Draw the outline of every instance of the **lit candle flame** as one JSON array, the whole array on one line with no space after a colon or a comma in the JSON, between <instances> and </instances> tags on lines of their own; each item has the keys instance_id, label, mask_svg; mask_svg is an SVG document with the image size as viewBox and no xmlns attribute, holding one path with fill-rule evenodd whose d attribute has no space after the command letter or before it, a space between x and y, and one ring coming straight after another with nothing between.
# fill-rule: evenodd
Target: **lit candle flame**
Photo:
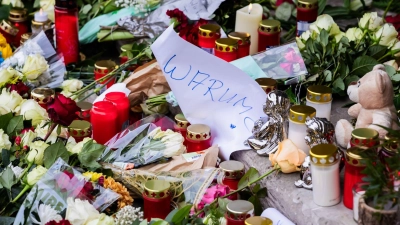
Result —
<instances>
[{"instance_id":1,"label":"lit candle flame","mask_svg":"<svg viewBox=\"0 0 400 225\"><path fill-rule=\"evenodd\" d=\"M250 3L248 7L248 14L250 14L252 9L252 4Z\"/></svg>"},{"instance_id":2,"label":"lit candle flame","mask_svg":"<svg viewBox=\"0 0 400 225\"><path fill-rule=\"evenodd\" d=\"M40 15L43 15L43 9L41 7L40 11Z\"/></svg>"}]
</instances>

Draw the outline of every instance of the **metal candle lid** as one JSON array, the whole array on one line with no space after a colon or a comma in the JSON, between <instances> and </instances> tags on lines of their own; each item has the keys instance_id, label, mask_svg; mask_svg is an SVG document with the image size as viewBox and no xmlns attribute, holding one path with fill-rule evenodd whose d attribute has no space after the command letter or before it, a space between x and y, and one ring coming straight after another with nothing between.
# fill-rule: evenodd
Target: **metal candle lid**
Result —
<instances>
[{"instance_id":1,"label":"metal candle lid","mask_svg":"<svg viewBox=\"0 0 400 225\"><path fill-rule=\"evenodd\" d=\"M178 114L175 116L175 120L178 127L181 128L186 129L190 124L186 119L183 114Z\"/></svg>"},{"instance_id":2,"label":"metal candle lid","mask_svg":"<svg viewBox=\"0 0 400 225\"><path fill-rule=\"evenodd\" d=\"M217 51L224 52L236 52L238 48L238 44L237 40L229 38L220 38L215 41L215 48Z\"/></svg>"},{"instance_id":3,"label":"metal candle lid","mask_svg":"<svg viewBox=\"0 0 400 225\"><path fill-rule=\"evenodd\" d=\"M117 66L115 62L110 60L100 60L102 61L97 61L95 64L95 72L102 73L106 73L110 72Z\"/></svg>"},{"instance_id":4,"label":"metal candle lid","mask_svg":"<svg viewBox=\"0 0 400 225\"><path fill-rule=\"evenodd\" d=\"M304 124L306 120L307 117L313 118L316 114L316 112L315 108L309 106L303 105L295 105L290 108L289 116L289 120L295 123L299 123Z\"/></svg>"},{"instance_id":5,"label":"metal candle lid","mask_svg":"<svg viewBox=\"0 0 400 225\"><path fill-rule=\"evenodd\" d=\"M55 93L53 89L47 88L36 88L31 91L31 98L38 102L40 104L46 104L51 101L51 100L54 96Z\"/></svg>"},{"instance_id":6,"label":"metal candle lid","mask_svg":"<svg viewBox=\"0 0 400 225\"><path fill-rule=\"evenodd\" d=\"M215 38L220 36L220 26L219 26L215 24L206 24L199 27L199 35L206 38Z\"/></svg>"},{"instance_id":7,"label":"metal candle lid","mask_svg":"<svg viewBox=\"0 0 400 225\"><path fill-rule=\"evenodd\" d=\"M157 199L161 199L165 198L169 196L169 193L170 183L166 181L162 180L149 180L151 181L147 181L144 186L144 192L147 197Z\"/></svg>"},{"instance_id":8,"label":"metal candle lid","mask_svg":"<svg viewBox=\"0 0 400 225\"><path fill-rule=\"evenodd\" d=\"M332 144L319 144L311 148L310 153L310 158L313 163L322 166L326 166L331 165L335 163L340 159L340 155L336 146Z\"/></svg>"},{"instance_id":9,"label":"metal candle lid","mask_svg":"<svg viewBox=\"0 0 400 225\"><path fill-rule=\"evenodd\" d=\"M228 36L229 38L237 40L238 44L238 45L242 45L249 44L250 42L250 34L245 32L232 32L228 34Z\"/></svg>"},{"instance_id":10,"label":"metal candle lid","mask_svg":"<svg viewBox=\"0 0 400 225\"><path fill-rule=\"evenodd\" d=\"M82 111L87 111L91 109L93 105L92 103L86 102L78 102L76 103L77 105L81 110Z\"/></svg>"},{"instance_id":11,"label":"metal candle lid","mask_svg":"<svg viewBox=\"0 0 400 225\"><path fill-rule=\"evenodd\" d=\"M210 128L209 126L202 124L194 124L187 127L187 138L193 140L199 141L203 140L207 140L211 137Z\"/></svg>"},{"instance_id":12,"label":"metal candle lid","mask_svg":"<svg viewBox=\"0 0 400 225\"><path fill-rule=\"evenodd\" d=\"M233 160L228 160L230 161L225 161L221 163L220 163L219 167L223 170L225 177L225 178L230 179L240 179L244 174L244 164L241 162Z\"/></svg>"},{"instance_id":13,"label":"metal candle lid","mask_svg":"<svg viewBox=\"0 0 400 225\"><path fill-rule=\"evenodd\" d=\"M87 122L89 121L81 120L74 120L68 127L69 133L74 137L87 137L91 136L91 123Z\"/></svg>"},{"instance_id":14,"label":"metal candle lid","mask_svg":"<svg viewBox=\"0 0 400 225\"><path fill-rule=\"evenodd\" d=\"M257 78L255 81L259 84L264 91L268 93L276 89L277 85L277 81L271 78Z\"/></svg>"},{"instance_id":15,"label":"metal candle lid","mask_svg":"<svg viewBox=\"0 0 400 225\"><path fill-rule=\"evenodd\" d=\"M2 20L2 22L0 24L0 28L4 31L13 36L15 36L18 32L19 30L8 21L6 20Z\"/></svg>"},{"instance_id":16,"label":"metal candle lid","mask_svg":"<svg viewBox=\"0 0 400 225\"><path fill-rule=\"evenodd\" d=\"M320 85L312 85L307 88L307 100L314 103L327 103L332 101L332 89L326 86Z\"/></svg>"},{"instance_id":17,"label":"metal candle lid","mask_svg":"<svg viewBox=\"0 0 400 225\"><path fill-rule=\"evenodd\" d=\"M254 212L254 207L252 203L248 201L242 200L234 200L236 201L229 202L226 207L227 207L227 216L232 219L238 220L242 220L243 221L252 216L253 216Z\"/></svg>"},{"instance_id":18,"label":"metal candle lid","mask_svg":"<svg viewBox=\"0 0 400 225\"><path fill-rule=\"evenodd\" d=\"M395 153L397 152L400 145L399 144L399 139L395 138L394 138L388 134L385 137L385 142L383 146L385 150L387 150L389 152Z\"/></svg>"},{"instance_id":19,"label":"metal candle lid","mask_svg":"<svg viewBox=\"0 0 400 225\"><path fill-rule=\"evenodd\" d=\"M300 8L309 9L313 9L318 8L318 0L298 0L298 2L297 7Z\"/></svg>"},{"instance_id":20,"label":"metal candle lid","mask_svg":"<svg viewBox=\"0 0 400 225\"><path fill-rule=\"evenodd\" d=\"M273 225L272 219L271 221L269 218L258 216L253 216L255 217L251 217L245 220L245 225Z\"/></svg>"},{"instance_id":21,"label":"metal candle lid","mask_svg":"<svg viewBox=\"0 0 400 225\"><path fill-rule=\"evenodd\" d=\"M27 20L27 13L26 9L19 9L15 8L10 10L9 17L8 16L9 21L14 22L23 22Z\"/></svg>"},{"instance_id":22,"label":"metal candle lid","mask_svg":"<svg viewBox=\"0 0 400 225\"><path fill-rule=\"evenodd\" d=\"M357 148L359 147L352 147L346 150L345 158L348 164L358 167L362 167L364 166L361 161L363 159L361 155L362 151L363 152L368 150Z\"/></svg>"},{"instance_id":23,"label":"metal candle lid","mask_svg":"<svg viewBox=\"0 0 400 225\"><path fill-rule=\"evenodd\" d=\"M259 25L259 31L263 32L264 33L277 33L281 31L281 23L277 20L268 19L266 20L262 20Z\"/></svg>"},{"instance_id":24,"label":"metal candle lid","mask_svg":"<svg viewBox=\"0 0 400 225\"><path fill-rule=\"evenodd\" d=\"M379 134L376 130L368 128L359 128L353 130L351 136L351 143L355 146L363 148L363 147L366 148L375 146L379 144Z\"/></svg>"},{"instance_id":25,"label":"metal candle lid","mask_svg":"<svg viewBox=\"0 0 400 225\"><path fill-rule=\"evenodd\" d=\"M32 35L32 33L24 33L26 34L22 34L21 37L20 43L21 45L29 39Z\"/></svg>"}]
</instances>

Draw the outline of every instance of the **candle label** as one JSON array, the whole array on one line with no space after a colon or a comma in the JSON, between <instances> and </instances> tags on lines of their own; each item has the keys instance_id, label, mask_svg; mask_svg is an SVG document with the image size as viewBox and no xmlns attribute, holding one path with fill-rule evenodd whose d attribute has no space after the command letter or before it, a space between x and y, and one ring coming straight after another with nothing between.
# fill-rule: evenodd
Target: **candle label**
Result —
<instances>
[{"instance_id":1,"label":"candle label","mask_svg":"<svg viewBox=\"0 0 400 225\"><path fill-rule=\"evenodd\" d=\"M297 35L298 37L301 36L302 33L308 30L311 23L304 21L298 21L297 24Z\"/></svg>"},{"instance_id":2,"label":"candle label","mask_svg":"<svg viewBox=\"0 0 400 225\"><path fill-rule=\"evenodd\" d=\"M200 48L202 49L208 53L214 55L215 53L214 52L214 48Z\"/></svg>"}]
</instances>

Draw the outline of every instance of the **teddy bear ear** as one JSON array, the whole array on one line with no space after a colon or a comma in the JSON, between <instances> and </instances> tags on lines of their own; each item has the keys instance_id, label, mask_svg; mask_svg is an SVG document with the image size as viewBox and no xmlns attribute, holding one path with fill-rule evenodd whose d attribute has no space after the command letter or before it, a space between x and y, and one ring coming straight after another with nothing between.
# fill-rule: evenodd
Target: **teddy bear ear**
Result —
<instances>
[{"instance_id":1,"label":"teddy bear ear","mask_svg":"<svg viewBox=\"0 0 400 225\"><path fill-rule=\"evenodd\" d=\"M385 66L382 64L378 64L374 66L373 69L374 70L381 70L386 72Z\"/></svg>"},{"instance_id":2,"label":"teddy bear ear","mask_svg":"<svg viewBox=\"0 0 400 225\"><path fill-rule=\"evenodd\" d=\"M384 74L380 73L378 73L375 77L375 82L379 91L379 93L383 93L385 91L386 85L384 81Z\"/></svg>"}]
</instances>

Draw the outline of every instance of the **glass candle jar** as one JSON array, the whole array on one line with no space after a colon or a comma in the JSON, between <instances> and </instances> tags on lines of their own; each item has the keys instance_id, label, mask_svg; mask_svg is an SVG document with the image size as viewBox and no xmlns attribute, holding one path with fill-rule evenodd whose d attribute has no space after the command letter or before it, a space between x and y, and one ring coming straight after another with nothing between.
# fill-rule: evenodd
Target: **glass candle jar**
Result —
<instances>
[{"instance_id":1,"label":"glass candle jar","mask_svg":"<svg viewBox=\"0 0 400 225\"><path fill-rule=\"evenodd\" d=\"M359 202L360 198L364 196L365 192L365 189L362 187L369 184L362 182L360 183L358 183L353 186L353 191L352 189L353 195L353 217L356 222L358 222L359 214L359 209L358 211L359 206Z\"/></svg>"},{"instance_id":2,"label":"glass candle jar","mask_svg":"<svg viewBox=\"0 0 400 225\"><path fill-rule=\"evenodd\" d=\"M192 152L196 152L205 150L211 147L211 131L209 126L202 124L193 124L187 127L186 143L188 144L186 145L188 153Z\"/></svg>"},{"instance_id":3,"label":"glass candle jar","mask_svg":"<svg viewBox=\"0 0 400 225\"><path fill-rule=\"evenodd\" d=\"M77 143L81 141L85 138L88 137L90 138L92 134L91 123L87 122L89 121L81 120L75 120L68 126L69 134L69 135L73 137Z\"/></svg>"},{"instance_id":4,"label":"glass candle jar","mask_svg":"<svg viewBox=\"0 0 400 225\"><path fill-rule=\"evenodd\" d=\"M95 63L94 74L95 80L101 79L102 78L108 74L109 72L113 71L116 66L116 64L114 61L108 60L100 60L102 61L98 61ZM107 78L103 80L96 83L96 88L99 89L100 89L100 94L102 93L108 88L115 84L116 77L114 75L113 77Z\"/></svg>"},{"instance_id":5,"label":"glass candle jar","mask_svg":"<svg viewBox=\"0 0 400 225\"><path fill-rule=\"evenodd\" d=\"M335 145L329 144L319 144L310 149L310 154L313 196L313 200L317 205L322 206L330 206L338 204L340 201L340 188L339 171L340 157L338 149Z\"/></svg>"},{"instance_id":6,"label":"glass candle jar","mask_svg":"<svg viewBox=\"0 0 400 225\"><path fill-rule=\"evenodd\" d=\"M15 36L13 42L14 46L18 47L20 45L21 35L26 33L30 30L29 29L27 18L27 10L25 9L20 9L14 8L10 10L10 11L8 19L11 23L12 25L18 29L18 33Z\"/></svg>"},{"instance_id":7,"label":"glass candle jar","mask_svg":"<svg viewBox=\"0 0 400 225\"><path fill-rule=\"evenodd\" d=\"M198 46L207 52L214 55L214 51L215 41L221 37L220 30L220 26L219 26L215 24L206 24L199 27L198 44Z\"/></svg>"},{"instance_id":8,"label":"glass candle jar","mask_svg":"<svg viewBox=\"0 0 400 225\"><path fill-rule=\"evenodd\" d=\"M252 203L248 201L242 200L235 200L230 202L229 202L226 207L227 211L226 212L225 217L227 221L226 225L243 225L245 224L245 220L253 216L254 216L254 207Z\"/></svg>"},{"instance_id":9,"label":"glass candle jar","mask_svg":"<svg viewBox=\"0 0 400 225\"><path fill-rule=\"evenodd\" d=\"M238 41L230 38L220 38L215 41L215 47L214 51L215 55L216 56L228 62L230 62L237 59Z\"/></svg>"},{"instance_id":10,"label":"glass candle jar","mask_svg":"<svg viewBox=\"0 0 400 225\"><path fill-rule=\"evenodd\" d=\"M117 117L118 115L116 107L110 102L104 101L99 101L94 103L92 108L90 112L90 118L92 126L92 136L94 140L98 143L103 145L111 139L114 135L118 133L117 124Z\"/></svg>"},{"instance_id":11,"label":"glass candle jar","mask_svg":"<svg viewBox=\"0 0 400 225\"><path fill-rule=\"evenodd\" d=\"M170 183L166 181L162 180L150 180L145 183L143 196L144 202L144 219L147 219L148 222L153 218L165 219L171 211L171 197L169 191L170 187Z\"/></svg>"},{"instance_id":12,"label":"glass candle jar","mask_svg":"<svg viewBox=\"0 0 400 225\"><path fill-rule=\"evenodd\" d=\"M281 23L277 20L268 19L266 20L262 20L259 25L258 34L258 50L259 52L267 50L269 48L275 47L280 45L280 43Z\"/></svg>"},{"instance_id":13,"label":"glass candle jar","mask_svg":"<svg viewBox=\"0 0 400 225\"><path fill-rule=\"evenodd\" d=\"M54 97L55 93L53 89L47 88L36 88L31 91L31 98L35 100L40 106L46 110L47 110L47 103L52 101L52 100Z\"/></svg>"},{"instance_id":14,"label":"glass candle jar","mask_svg":"<svg viewBox=\"0 0 400 225\"><path fill-rule=\"evenodd\" d=\"M312 107L316 109L316 117L321 118L326 118L329 122L330 120L331 111L332 97L332 89L326 86L320 85L312 85L307 88L307 98L306 96L307 105Z\"/></svg>"},{"instance_id":15,"label":"glass candle jar","mask_svg":"<svg viewBox=\"0 0 400 225\"><path fill-rule=\"evenodd\" d=\"M289 117L289 124L288 139L290 139L297 147L298 148L304 151L306 155L309 155L309 151L310 147L306 144L305 139L306 134L307 136L307 127L305 123L307 117L313 118L316 114L316 110L312 107L304 105L295 105L290 108Z\"/></svg>"},{"instance_id":16,"label":"glass candle jar","mask_svg":"<svg viewBox=\"0 0 400 225\"><path fill-rule=\"evenodd\" d=\"M296 35L298 38L301 34L309 29L310 24L316 20L318 16L318 0L299 0L297 6L297 28Z\"/></svg>"},{"instance_id":17,"label":"glass candle jar","mask_svg":"<svg viewBox=\"0 0 400 225\"><path fill-rule=\"evenodd\" d=\"M255 80L267 94L277 89L277 84L276 80L275 80L271 78L258 78Z\"/></svg>"},{"instance_id":18,"label":"glass candle jar","mask_svg":"<svg viewBox=\"0 0 400 225\"><path fill-rule=\"evenodd\" d=\"M2 20L2 21L0 24L0 32L5 38L6 39L7 43L12 44L14 43L14 39L18 32L18 28L17 28L11 24L12 23L6 20Z\"/></svg>"},{"instance_id":19,"label":"glass candle jar","mask_svg":"<svg viewBox=\"0 0 400 225\"><path fill-rule=\"evenodd\" d=\"M245 220L245 225L273 225L273 221L270 219L265 217L259 216L254 216L252 217L251 217ZM277 224L282 224L278 222Z\"/></svg>"},{"instance_id":20,"label":"glass candle jar","mask_svg":"<svg viewBox=\"0 0 400 225\"><path fill-rule=\"evenodd\" d=\"M175 132L179 132L185 139L184 143L185 147L187 143L186 140L187 132L187 128L190 124L184 116L183 114L177 114L175 117L176 125L175 123L174 128Z\"/></svg>"},{"instance_id":21,"label":"glass candle jar","mask_svg":"<svg viewBox=\"0 0 400 225\"><path fill-rule=\"evenodd\" d=\"M229 38L237 40L238 44L237 57L237 59L250 55L250 34L245 32L230 32L228 36Z\"/></svg>"},{"instance_id":22,"label":"glass candle jar","mask_svg":"<svg viewBox=\"0 0 400 225\"><path fill-rule=\"evenodd\" d=\"M20 45L24 45L22 44L25 43L32 35L32 33L26 33L21 35Z\"/></svg>"},{"instance_id":23,"label":"glass candle jar","mask_svg":"<svg viewBox=\"0 0 400 225\"><path fill-rule=\"evenodd\" d=\"M353 147L364 148L362 149L376 148L376 146L380 144L379 139L379 134L376 130L368 128L358 128L353 130L351 135L350 146Z\"/></svg>"},{"instance_id":24,"label":"glass candle jar","mask_svg":"<svg viewBox=\"0 0 400 225\"><path fill-rule=\"evenodd\" d=\"M353 199L352 190L355 184L362 182L362 179L365 175L361 173L365 168L365 165L361 163L362 158L360 155L361 152L366 150L355 147L351 148L347 149L345 156L346 161L345 162L344 186L343 195L343 202L346 207L350 209L353 209Z\"/></svg>"},{"instance_id":25,"label":"glass candle jar","mask_svg":"<svg viewBox=\"0 0 400 225\"><path fill-rule=\"evenodd\" d=\"M77 106L82 110L79 112L77 112L78 117L82 120L87 120L85 121L91 122L90 119L90 111L93 105L91 104L93 103L85 102L77 102Z\"/></svg>"},{"instance_id":26,"label":"glass candle jar","mask_svg":"<svg viewBox=\"0 0 400 225\"><path fill-rule=\"evenodd\" d=\"M244 173L244 164L238 161L230 160L229 161L225 161L220 163L219 168L222 170L223 174L222 184L227 185L230 189L231 192L237 190L238 188L238 184L241 178L243 177ZM235 194L228 197L228 198L232 200L237 200L238 198L238 194Z\"/></svg>"},{"instance_id":27,"label":"glass candle jar","mask_svg":"<svg viewBox=\"0 0 400 225\"><path fill-rule=\"evenodd\" d=\"M129 124L129 119L130 103L128 98L125 93L121 92L110 92L105 95L105 96L104 100L113 103L117 110L118 117L117 118L117 128L118 132L125 129Z\"/></svg>"},{"instance_id":28,"label":"glass candle jar","mask_svg":"<svg viewBox=\"0 0 400 225\"><path fill-rule=\"evenodd\" d=\"M122 45L120 49L121 49L121 53L125 52L132 49L133 44L124 44L126 45ZM128 56L124 55L125 56L120 56L120 64L124 64L125 63L129 60ZM125 70L131 71L134 71L137 67L138 69L138 65L133 65L129 67Z\"/></svg>"}]
</instances>

